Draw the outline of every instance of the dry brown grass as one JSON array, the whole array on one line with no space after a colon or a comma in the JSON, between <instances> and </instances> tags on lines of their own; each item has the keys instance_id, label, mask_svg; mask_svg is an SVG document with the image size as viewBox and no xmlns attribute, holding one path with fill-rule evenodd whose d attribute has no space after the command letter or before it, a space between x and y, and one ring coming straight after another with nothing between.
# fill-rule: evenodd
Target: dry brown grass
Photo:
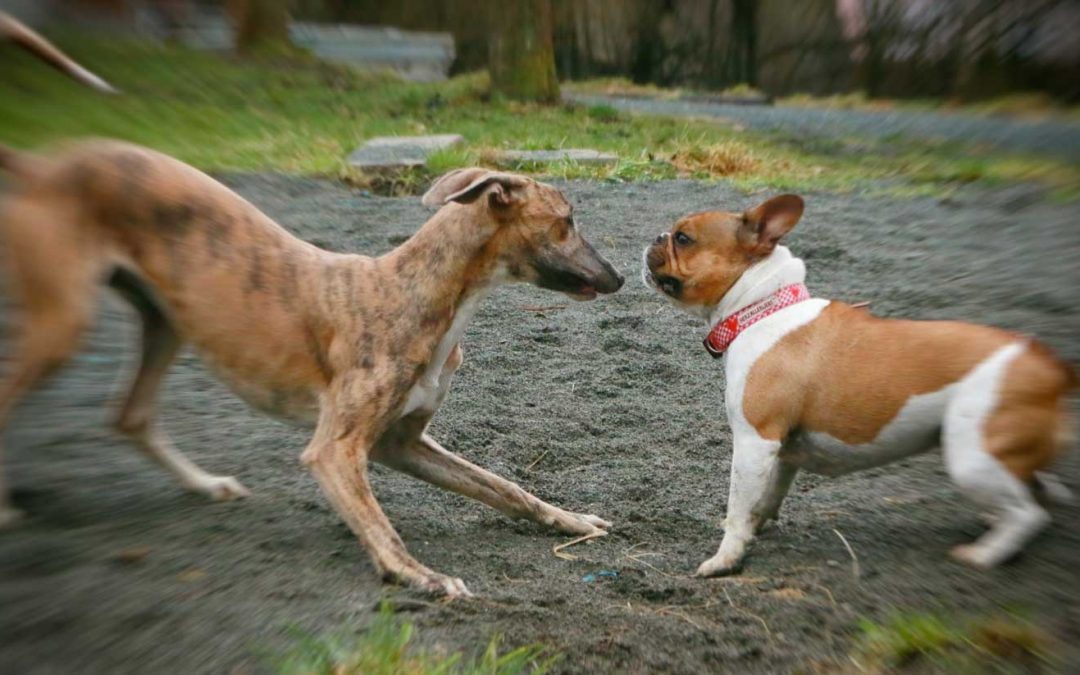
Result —
<instances>
[{"instance_id":1,"label":"dry brown grass","mask_svg":"<svg viewBox=\"0 0 1080 675\"><path fill-rule=\"evenodd\" d=\"M713 176L724 177L735 177L759 172L763 167L763 159L751 148L745 144L734 140L706 146L693 146L676 151L671 158L671 162L679 172L692 175L703 173Z\"/></svg>"}]
</instances>

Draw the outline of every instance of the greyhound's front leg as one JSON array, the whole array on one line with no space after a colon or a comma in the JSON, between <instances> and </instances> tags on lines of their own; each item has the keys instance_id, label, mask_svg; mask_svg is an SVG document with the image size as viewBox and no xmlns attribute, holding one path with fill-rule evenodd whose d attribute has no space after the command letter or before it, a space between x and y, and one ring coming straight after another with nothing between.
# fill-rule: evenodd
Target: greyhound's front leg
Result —
<instances>
[{"instance_id":1,"label":"greyhound's front leg","mask_svg":"<svg viewBox=\"0 0 1080 675\"><path fill-rule=\"evenodd\" d=\"M463 362L463 352L458 344L450 353L439 379L437 395L428 409L422 408L396 422L382 435L372 454L373 460L438 486L478 500L513 518L526 518L569 533L585 535L600 532L610 527L611 523L593 515L572 513L546 503L515 484L485 470L448 451L424 433L430 419L446 396L453 375Z\"/></svg>"},{"instance_id":2,"label":"greyhound's front leg","mask_svg":"<svg viewBox=\"0 0 1080 675\"><path fill-rule=\"evenodd\" d=\"M413 426L414 433L389 433L379 444L373 460L438 486L480 501L513 518L525 518L569 533L582 535L602 533L611 526L609 522L593 515L569 512L544 502L515 484L481 468L448 451L426 434L421 433L424 424ZM409 419L405 418L399 424L408 425Z\"/></svg>"},{"instance_id":3,"label":"greyhound's front leg","mask_svg":"<svg viewBox=\"0 0 1080 675\"><path fill-rule=\"evenodd\" d=\"M324 407L314 438L303 454L302 460L310 469L332 505L367 549L375 565L386 580L403 583L435 594L453 597L467 597L471 595L461 580L434 572L417 561L412 557L375 499L368 480L367 466L372 444L367 438L364 429L358 429L357 419L364 419L363 411L344 408L331 404Z\"/></svg>"}]
</instances>

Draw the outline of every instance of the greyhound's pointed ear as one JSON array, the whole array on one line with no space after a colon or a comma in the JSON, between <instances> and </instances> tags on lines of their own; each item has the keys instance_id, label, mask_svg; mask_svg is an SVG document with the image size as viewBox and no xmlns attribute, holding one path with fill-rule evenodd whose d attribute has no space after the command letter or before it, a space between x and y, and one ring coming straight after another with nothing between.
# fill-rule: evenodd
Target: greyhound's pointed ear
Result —
<instances>
[{"instance_id":1,"label":"greyhound's pointed ear","mask_svg":"<svg viewBox=\"0 0 1080 675\"><path fill-rule=\"evenodd\" d=\"M492 205L507 206L513 202L513 189L524 187L528 183L528 179L515 174L496 172L481 168L456 169L440 177L422 197L422 203L426 206L438 208L445 204L452 202L467 204L476 200L490 187L494 186L489 193Z\"/></svg>"},{"instance_id":2,"label":"greyhound's pointed ear","mask_svg":"<svg viewBox=\"0 0 1080 675\"><path fill-rule=\"evenodd\" d=\"M763 257L772 253L780 239L793 229L801 217L804 210L804 202L801 197L791 194L785 194L770 199L744 213L742 226L739 231L739 239L755 257Z\"/></svg>"}]
</instances>

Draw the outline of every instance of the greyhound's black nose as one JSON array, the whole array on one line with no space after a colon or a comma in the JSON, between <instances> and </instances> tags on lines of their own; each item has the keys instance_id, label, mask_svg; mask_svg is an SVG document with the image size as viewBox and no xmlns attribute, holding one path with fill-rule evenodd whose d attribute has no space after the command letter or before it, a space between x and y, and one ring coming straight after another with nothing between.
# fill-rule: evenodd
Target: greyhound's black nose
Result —
<instances>
[{"instance_id":1,"label":"greyhound's black nose","mask_svg":"<svg viewBox=\"0 0 1080 675\"><path fill-rule=\"evenodd\" d=\"M655 244L661 244L670 236L668 232L664 232L657 236L655 240Z\"/></svg>"}]
</instances>

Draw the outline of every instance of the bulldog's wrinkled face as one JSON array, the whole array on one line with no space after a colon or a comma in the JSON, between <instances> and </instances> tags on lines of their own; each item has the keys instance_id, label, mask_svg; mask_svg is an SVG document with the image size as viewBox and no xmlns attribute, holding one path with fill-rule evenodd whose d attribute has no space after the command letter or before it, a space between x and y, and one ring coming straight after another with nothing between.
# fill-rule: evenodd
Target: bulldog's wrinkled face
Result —
<instances>
[{"instance_id":1,"label":"bulldog's wrinkled face","mask_svg":"<svg viewBox=\"0 0 1080 675\"><path fill-rule=\"evenodd\" d=\"M780 195L742 214L714 211L693 214L680 219L669 231L661 233L645 251L642 274L644 282L668 297L689 312L707 317L746 270L772 253L780 239L795 226L803 211L803 200L796 195Z\"/></svg>"}]
</instances>

